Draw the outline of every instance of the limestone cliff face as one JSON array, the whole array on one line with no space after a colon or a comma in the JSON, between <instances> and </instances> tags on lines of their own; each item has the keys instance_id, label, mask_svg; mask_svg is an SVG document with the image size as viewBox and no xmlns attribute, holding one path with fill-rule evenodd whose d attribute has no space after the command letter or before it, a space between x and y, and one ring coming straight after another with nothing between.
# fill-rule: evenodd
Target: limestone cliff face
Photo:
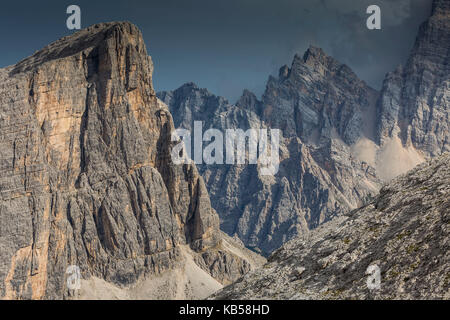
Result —
<instances>
[{"instance_id":1,"label":"limestone cliff face","mask_svg":"<svg viewBox=\"0 0 450 320\"><path fill-rule=\"evenodd\" d=\"M199 170L204 178L214 207L221 217L221 228L230 235L237 235L246 245L267 255L287 241L314 228L335 215L357 207L368 197L376 192L381 183L375 174L374 165L354 153L351 147L362 139L373 139L375 127L373 122L377 92L366 85L345 65L328 56L320 48L310 47L303 56L296 55L290 68L282 66L278 78L270 77L261 101L253 94L246 90L235 106L224 100L190 83L174 91L158 93L159 98L167 104L174 115L175 126L192 130L194 121L202 121L204 128L229 129L271 128L280 129L282 136L280 148L280 171L273 177L261 176L257 165L198 165Z\"/></svg>"},{"instance_id":2,"label":"limestone cliff face","mask_svg":"<svg viewBox=\"0 0 450 320\"><path fill-rule=\"evenodd\" d=\"M355 143L362 135L372 138L374 133L373 116L378 92L371 88L358 78L348 66L337 61L328 55L320 48L310 47L303 56L296 55L289 69L286 65L280 69L278 78L270 77L262 101L263 105L262 117L269 125L281 128L285 137L298 136L305 142L312 144L318 144L322 141L338 136L348 145Z\"/></svg>"},{"instance_id":3,"label":"limestone cliff face","mask_svg":"<svg viewBox=\"0 0 450 320\"><path fill-rule=\"evenodd\" d=\"M449 92L450 80L450 5L448 1L442 0L434 0L431 17L425 22L421 26L409 59L404 67L400 67L388 75L384 82L378 107L380 115L378 125L378 137L381 143L393 136L399 136L403 145L411 145L420 150L429 158L450 150L450 96Z\"/></svg>"},{"instance_id":4,"label":"limestone cliff face","mask_svg":"<svg viewBox=\"0 0 450 320\"><path fill-rule=\"evenodd\" d=\"M0 297L11 299L63 298L68 296L66 267L70 265L79 265L84 279L96 277L119 286L132 285L148 275L162 272L181 264L180 246L187 245L195 252L205 252L215 247L203 264L206 271L214 257L232 254L220 248L219 219L212 207L205 186L194 165L173 165L170 157L173 122L168 108L157 100L152 85L152 62L146 51L140 31L130 23L109 23L96 25L59 40L13 66L0 70ZM249 269L249 263L233 255L241 266L238 273L214 269L222 280L230 281Z\"/></svg>"},{"instance_id":5,"label":"limestone cliff face","mask_svg":"<svg viewBox=\"0 0 450 320\"><path fill-rule=\"evenodd\" d=\"M269 77L264 94L260 99L246 89L235 105L189 83L174 91L157 93L175 115L175 126L191 129L195 120L204 122L204 128L214 127L218 129L235 128L244 129L266 127L280 129L283 136L280 148L280 170L273 178L260 177L256 165L232 166L199 166L199 170L204 178L214 207L220 215L222 229L231 235L237 235L247 245L267 255L287 241L307 232L335 216L364 204L385 183L427 159L449 150L449 80L449 2L436 0L429 20L422 25L410 57L405 67L387 75L380 93L366 85L349 67L332 58L319 48L311 47L302 55L296 55L291 65L280 68L278 77Z\"/></svg>"}]
</instances>

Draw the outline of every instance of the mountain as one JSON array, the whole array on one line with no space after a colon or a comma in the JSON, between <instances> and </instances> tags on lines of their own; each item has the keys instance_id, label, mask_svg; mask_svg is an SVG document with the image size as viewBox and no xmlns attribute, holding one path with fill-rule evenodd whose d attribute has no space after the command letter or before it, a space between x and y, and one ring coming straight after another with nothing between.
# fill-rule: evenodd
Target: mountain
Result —
<instances>
[{"instance_id":1,"label":"mountain","mask_svg":"<svg viewBox=\"0 0 450 320\"><path fill-rule=\"evenodd\" d=\"M450 95L449 91L450 79L450 2L443 0L434 0L431 17L421 25L411 54L405 66L401 66L387 76L384 82L378 106L379 120L377 125L379 142L383 144L387 140L398 137L403 145L419 149L429 158L450 150Z\"/></svg>"},{"instance_id":2,"label":"mountain","mask_svg":"<svg viewBox=\"0 0 450 320\"><path fill-rule=\"evenodd\" d=\"M202 121L205 129L214 128L219 130L261 128L280 129L280 170L272 177L262 176L259 171L260 164L234 165L197 165L209 191L213 208L219 213L222 229L230 235L239 237L246 246L267 256L287 241L305 233L336 216L363 205L387 182L428 159L448 151L449 133L449 49L449 7L447 1L434 1L431 16L420 28L412 53L406 65L387 75L380 93L372 89L347 66L329 56L321 48L311 47L302 55L295 55L291 65L280 67L278 77L269 76L264 94L260 99L246 89L235 105L189 82L176 90L157 93L158 97L167 104L174 117L175 126L193 131L194 121Z\"/></svg>"},{"instance_id":3,"label":"mountain","mask_svg":"<svg viewBox=\"0 0 450 320\"><path fill-rule=\"evenodd\" d=\"M281 67L277 77L270 76L261 99L246 89L235 105L189 82L176 90L155 94L152 82L153 65L138 28L127 22L102 23L60 39L13 66L0 69L0 283L1 299L97 299L101 298L138 299L203 298L261 265L265 259L245 247L271 258L263 269L250 273L215 297L326 298L448 298L448 160L449 142L449 27L450 3L446 0L434 0L430 18L422 25L407 63L387 75L380 93L371 88L348 67L314 46L294 57L291 65ZM264 174L265 164L177 164L172 160L177 141L172 141L174 128L193 129L195 121L202 121L203 128L228 129L278 129L281 133L279 144L279 166L273 175ZM377 292L367 289L365 271L374 263L381 271L382 286ZM383 188L384 184L430 158L434 160ZM70 285L74 270L81 270L81 289L73 290Z\"/></svg>"},{"instance_id":4,"label":"mountain","mask_svg":"<svg viewBox=\"0 0 450 320\"><path fill-rule=\"evenodd\" d=\"M376 176L375 168L356 153L353 146L363 139L374 141L375 127L371 122L371 115L375 115L378 92L366 85L345 65L328 56L320 48L310 47L303 57L296 55L290 68L285 66L280 69L279 78L270 77L261 101L252 93L246 90L235 106L190 82L172 92L159 92L158 96L169 108L174 117L175 126L193 131L194 121L202 121L205 129L214 128L224 131L231 128L246 130L252 128L275 128L281 130L279 171L273 177L261 176L258 165L197 165L206 183L213 206L220 214L222 231L238 236L248 247L267 255L287 241L316 227L333 216L357 207L367 198L376 193L382 182Z\"/></svg>"},{"instance_id":5,"label":"mountain","mask_svg":"<svg viewBox=\"0 0 450 320\"><path fill-rule=\"evenodd\" d=\"M147 53L140 31L132 24L125 22L97 24L59 40L15 65L0 70L0 266L0 297L7 299L56 299L74 297L105 298L202 298L247 272L262 259L219 231L219 216L211 207L205 185L194 164L176 165L171 160L173 120L168 108L156 98L152 83L153 64ZM68 267L73 265L81 269L82 289L74 292L67 287Z\"/></svg>"},{"instance_id":6,"label":"mountain","mask_svg":"<svg viewBox=\"0 0 450 320\"><path fill-rule=\"evenodd\" d=\"M366 85L346 66L329 57L320 48L310 47L303 57L296 55L290 69L285 66L280 69L279 78L270 77L261 102L253 94L246 90L235 106L190 82L175 91L158 93L159 98L168 105L174 117L175 126L192 130L194 121L204 121L204 128L216 128L224 131L230 127L245 130L252 128L276 128L282 131L279 172L272 177L261 176L257 165L198 165L211 197L213 207L218 211L221 219L221 229L231 235L237 235L248 247L267 255L287 241L317 226L337 214L359 206L364 198L376 193L380 184L373 169L366 163L351 154L351 145L362 136L374 137L366 115L375 113L377 92Z\"/></svg>"},{"instance_id":7,"label":"mountain","mask_svg":"<svg viewBox=\"0 0 450 320\"><path fill-rule=\"evenodd\" d=\"M362 207L336 218L305 235L289 242L270 256L267 263L264 267L249 273L232 285L215 294L210 298L221 299L450 299L450 275L449 271L450 253L450 154L446 153L418 166L406 174L395 179L381 190L378 196ZM379 281L373 270L379 270Z\"/></svg>"}]
</instances>

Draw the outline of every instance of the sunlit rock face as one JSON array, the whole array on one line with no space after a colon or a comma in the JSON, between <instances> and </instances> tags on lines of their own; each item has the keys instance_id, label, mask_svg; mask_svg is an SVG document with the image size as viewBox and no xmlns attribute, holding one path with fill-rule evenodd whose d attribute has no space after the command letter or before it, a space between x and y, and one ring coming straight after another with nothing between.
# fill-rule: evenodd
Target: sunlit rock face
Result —
<instances>
[{"instance_id":1,"label":"sunlit rock face","mask_svg":"<svg viewBox=\"0 0 450 320\"><path fill-rule=\"evenodd\" d=\"M218 216L211 206L206 188L194 164L174 165L170 156L173 125L171 114L164 104L158 103L152 84L153 66L139 30L131 23L106 23L93 26L57 41L15 65L0 71L0 297L12 299L66 298L70 293L66 283L68 265L79 266L83 279L94 277L118 286L130 286L148 276L176 268L185 260L180 253L180 246L188 246L194 255L214 248L205 261L196 260L208 274L211 263L226 259L236 262L236 267L223 263L214 269L214 275L226 284L250 269L250 264L222 248Z\"/></svg>"}]
</instances>

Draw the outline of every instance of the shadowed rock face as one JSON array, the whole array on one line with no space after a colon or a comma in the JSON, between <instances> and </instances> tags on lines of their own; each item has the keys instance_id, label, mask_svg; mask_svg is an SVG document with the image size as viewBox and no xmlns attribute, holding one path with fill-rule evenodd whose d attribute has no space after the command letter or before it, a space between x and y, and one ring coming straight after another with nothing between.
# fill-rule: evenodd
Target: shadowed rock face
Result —
<instances>
[{"instance_id":1,"label":"shadowed rock face","mask_svg":"<svg viewBox=\"0 0 450 320\"><path fill-rule=\"evenodd\" d=\"M280 68L278 77L269 77L264 94L260 100L252 93L246 90L235 105L189 83L174 91L157 93L174 115L175 126L192 129L194 121L204 121L204 128L228 129L271 128L281 129L282 136L280 149L280 170L273 178L259 176L256 165L233 166L221 165L197 166L206 183L214 207L221 217L221 228L230 235L237 235L246 245L267 255L287 241L314 228L333 217L363 204L378 191L382 184L407 171L426 159L448 151L449 135L449 8L448 1L434 1L430 19L422 25L407 65L386 76L381 94L369 87L354 74L350 68L327 55L319 48L311 47L302 55L296 55L291 65Z\"/></svg>"},{"instance_id":2,"label":"shadowed rock face","mask_svg":"<svg viewBox=\"0 0 450 320\"><path fill-rule=\"evenodd\" d=\"M450 154L447 153L413 169L407 174L397 178L381 189L380 194L366 205L324 224L307 235L288 242L268 259L268 263L258 270L249 273L235 283L212 296L217 299L450 299L450 223ZM380 271L380 280L378 289L369 289L367 268L376 264Z\"/></svg>"},{"instance_id":3,"label":"shadowed rock face","mask_svg":"<svg viewBox=\"0 0 450 320\"><path fill-rule=\"evenodd\" d=\"M180 245L188 245L195 252L206 252L214 247L201 267L214 273L222 282L229 282L250 269L249 263L221 249L218 215L211 207L205 186L194 165L177 166L172 163L170 135L173 128L172 116L166 106L157 100L152 85L152 62L146 51L140 31L130 23L108 23L96 25L59 40L13 66L0 70L0 297L11 299L63 298L68 296L66 268L70 265L79 265L84 280L93 276L121 286L133 285L144 276L177 267L183 261L179 251ZM237 268L225 264L208 268L216 259L227 261L226 254Z\"/></svg>"},{"instance_id":4,"label":"shadowed rock face","mask_svg":"<svg viewBox=\"0 0 450 320\"><path fill-rule=\"evenodd\" d=\"M448 1L435 0L433 4L431 17L421 25L417 38L408 61L404 67L400 67L393 72L388 74L384 82L378 106L380 116L378 124L378 138L381 144L387 139L398 135L404 145L412 145L421 150L428 156L435 156L450 150L450 95L449 91L450 81L450 5Z\"/></svg>"},{"instance_id":5,"label":"shadowed rock face","mask_svg":"<svg viewBox=\"0 0 450 320\"><path fill-rule=\"evenodd\" d=\"M398 169L407 167L428 158L434 158L395 179L381 189L379 195L358 209L346 213L287 243L269 257L268 262L263 268L247 274L234 284L215 294L212 298L225 299L449 299L450 285L449 263L450 233L449 225L450 171L449 138L449 58L450 2L445 0L434 0L431 18L421 26L411 55L406 65L387 75L377 104L375 136L371 146L357 142L352 148L354 155L361 157L361 151L368 164L374 165L375 175L385 180L399 173ZM380 286L374 290L368 287L368 266L378 265L381 278ZM376 159L372 162L367 155L372 147L376 147ZM290 78L290 70L284 67L280 73ZM337 130L344 141L350 142L345 136L345 131ZM292 128L295 121L290 119ZM314 56L324 57L319 53Z\"/></svg>"},{"instance_id":6,"label":"shadowed rock face","mask_svg":"<svg viewBox=\"0 0 450 320\"><path fill-rule=\"evenodd\" d=\"M206 183L214 207L221 217L221 229L231 235L237 235L246 245L267 255L287 241L319 225L333 216L357 207L364 199L377 191L380 182L375 176L375 170L352 153L350 146L363 137L372 138L374 134L374 126L365 125L368 114L375 114L376 91L367 86L346 66L326 55L321 49L310 47L303 57L296 56L291 67L281 67L279 78L270 77L261 102L250 92L246 90L236 105L230 105L227 101L189 83L174 91L158 93L159 98L169 106L176 126L192 130L194 121L203 121L204 128L215 128L223 131L234 128L243 130L263 128L280 129L282 134L280 149L280 168L276 176L261 176L257 165L197 165Z\"/></svg>"},{"instance_id":7,"label":"shadowed rock face","mask_svg":"<svg viewBox=\"0 0 450 320\"><path fill-rule=\"evenodd\" d=\"M318 144L323 140L328 141L333 135L338 136L348 145L355 143L363 135L370 139L374 136L372 119L366 119L364 116L375 112L374 105L378 93L358 78L349 67L326 55L321 48L310 47L303 56L296 55L290 68L284 66L280 70L278 79L270 77L262 99L263 107L261 116L268 125L282 129L285 137L297 136L306 143L313 144Z\"/></svg>"}]
</instances>

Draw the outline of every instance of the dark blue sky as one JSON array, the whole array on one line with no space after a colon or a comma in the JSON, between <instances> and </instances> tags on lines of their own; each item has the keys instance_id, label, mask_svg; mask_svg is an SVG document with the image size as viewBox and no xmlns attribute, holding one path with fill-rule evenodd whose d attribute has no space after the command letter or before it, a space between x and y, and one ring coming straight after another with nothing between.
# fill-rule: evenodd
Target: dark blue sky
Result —
<instances>
[{"instance_id":1,"label":"dark blue sky","mask_svg":"<svg viewBox=\"0 0 450 320\"><path fill-rule=\"evenodd\" d=\"M284 64L290 64L295 53L303 53L310 44L321 47L329 54L348 65L364 80L374 87L379 88L386 72L393 70L399 63L404 63L413 44L418 27L429 15L432 0L207 0L93 1L27 1L17 0L0 3L0 67L13 64L53 41L72 32L66 29L66 7L71 4L80 5L82 12L82 28L100 22L119 20L129 20L142 30L149 52L155 64L154 82L156 90L172 90L191 80L217 94L222 95L234 102L240 95L243 89L247 88L259 95L263 92L268 75L277 74L278 68ZM371 31L366 28L366 7L371 4L380 5L382 12L382 30Z\"/></svg>"}]
</instances>

